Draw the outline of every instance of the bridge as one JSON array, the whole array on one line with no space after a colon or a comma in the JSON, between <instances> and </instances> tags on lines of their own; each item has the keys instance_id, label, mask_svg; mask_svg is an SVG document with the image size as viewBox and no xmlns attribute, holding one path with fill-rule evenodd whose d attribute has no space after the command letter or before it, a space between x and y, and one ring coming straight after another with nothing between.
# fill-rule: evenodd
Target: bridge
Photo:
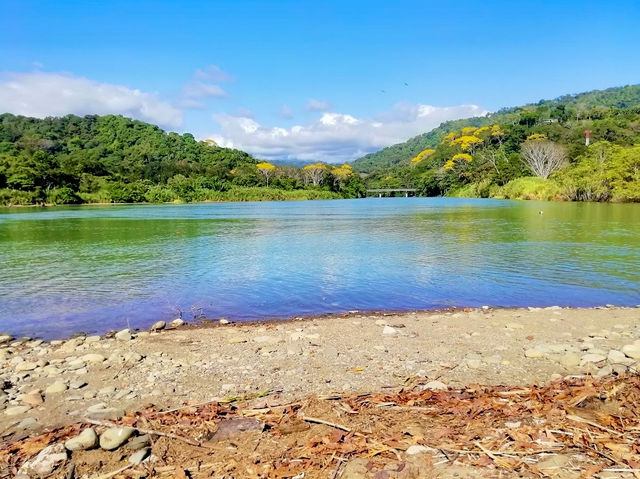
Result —
<instances>
[{"instance_id":1,"label":"bridge","mask_svg":"<svg viewBox=\"0 0 640 479\"><path fill-rule=\"evenodd\" d=\"M367 189L367 194L378 194L378 197L382 199L383 195L396 196L396 193L404 193L404 196L407 197L411 194L415 195L417 190L409 188L397 188L393 189Z\"/></svg>"}]
</instances>

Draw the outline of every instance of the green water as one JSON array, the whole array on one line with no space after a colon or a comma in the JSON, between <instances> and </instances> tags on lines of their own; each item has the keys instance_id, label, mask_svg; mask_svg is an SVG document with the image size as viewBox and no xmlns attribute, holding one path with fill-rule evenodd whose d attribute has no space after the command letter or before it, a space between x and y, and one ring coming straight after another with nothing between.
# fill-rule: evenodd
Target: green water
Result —
<instances>
[{"instance_id":1,"label":"green water","mask_svg":"<svg viewBox=\"0 0 640 479\"><path fill-rule=\"evenodd\" d=\"M640 205L569 203L548 203L432 198L375 198L359 200L94 207L0 210L0 330L22 335L60 337L77 331L100 332L129 326L144 327L156 320L182 316L188 320L200 315L241 320L360 310L438 308L452 306L544 306L555 305L592 306L606 304L635 305L640 303Z\"/></svg>"}]
</instances>

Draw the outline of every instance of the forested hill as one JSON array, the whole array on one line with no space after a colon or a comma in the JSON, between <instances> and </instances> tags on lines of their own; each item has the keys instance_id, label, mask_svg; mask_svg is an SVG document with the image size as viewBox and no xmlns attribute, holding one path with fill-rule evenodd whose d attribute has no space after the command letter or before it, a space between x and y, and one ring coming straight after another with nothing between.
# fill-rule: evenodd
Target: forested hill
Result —
<instances>
[{"instance_id":1,"label":"forested hill","mask_svg":"<svg viewBox=\"0 0 640 479\"><path fill-rule=\"evenodd\" d=\"M369 188L415 188L419 195L509 198L518 199L640 202L640 85L636 85L562 97L532 105L501 110L489 116L448 122L428 133L360 159L352 164L354 170L366 174L366 182Z\"/></svg>"},{"instance_id":2,"label":"forested hill","mask_svg":"<svg viewBox=\"0 0 640 479\"><path fill-rule=\"evenodd\" d=\"M95 203L303 199L355 197L363 194L362 180L347 166L332 167L320 163L299 168L260 162L245 152L219 147L211 140L197 142L191 134L168 133L156 126L120 116L67 116L59 118L36 119L8 114L0 114L0 205Z\"/></svg>"},{"instance_id":3,"label":"forested hill","mask_svg":"<svg viewBox=\"0 0 640 479\"><path fill-rule=\"evenodd\" d=\"M398 165L407 164L420 152L428 148L435 148L447 134L465 127L481 127L486 125L517 122L531 125L536 122L540 122L557 120L565 123L575 118L576 122L601 116L606 110L632 108L640 105L640 84L592 91L571 95L565 95L552 100L542 100L538 103L503 109L483 117L476 117L446 122L431 131L412 138L402 143L396 144L366 155L351 163L354 171L367 174L391 169Z\"/></svg>"}]
</instances>

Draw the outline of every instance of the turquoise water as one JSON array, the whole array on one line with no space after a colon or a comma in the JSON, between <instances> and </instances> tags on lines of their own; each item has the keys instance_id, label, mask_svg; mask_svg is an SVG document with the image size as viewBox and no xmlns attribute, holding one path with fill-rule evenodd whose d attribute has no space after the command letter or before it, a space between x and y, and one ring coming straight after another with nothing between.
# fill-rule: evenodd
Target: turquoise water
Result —
<instances>
[{"instance_id":1,"label":"turquoise water","mask_svg":"<svg viewBox=\"0 0 640 479\"><path fill-rule=\"evenodd\" d=\"M514 202L510 201L431 198L375 198L358 200L50 208L0 210L0 330L15 334L50 338L66 336L74 332L99 332L126 327L146 327L154 321L182 316L186 321L200 315L238 320L284 317L355 310L398 310L465 306L626 305L640 304L640 205Z\"/></svg>"}]
</instances>

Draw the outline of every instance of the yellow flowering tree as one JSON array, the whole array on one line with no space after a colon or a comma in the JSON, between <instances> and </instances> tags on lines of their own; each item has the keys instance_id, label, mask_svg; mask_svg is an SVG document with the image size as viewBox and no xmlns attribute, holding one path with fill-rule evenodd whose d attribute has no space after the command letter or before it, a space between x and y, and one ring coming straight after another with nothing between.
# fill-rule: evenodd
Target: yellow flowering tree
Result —
<instances>
[{"instance_id":1,"label":"yellow flowering tree","mask_svg":"<svg viewBox=\"0 0 640 479\"><path fill-rule=\"evenodd\" d=\"M425 158L432 155L437 150L433 149L426 149L417 154L411 161L414 165L420 162Z\"/></svg>"},{"instance_id":2,"label":"yellow flowering tree","mask_svg":"<svg viewBox=\"0 0 640 479\"><path fill-rule=\"evenodd\" d=\"M545 141L547 140L547 136L544 134L532 134L526 138L526 141Z\"/></svg>"},{"instance_id":3,"label":"yellow flowering tree","mask_svg":"<svg viewBox=\"0 0 640 479\"><path fill-rule=\"evenodd\" d=\"M261 162L256 165L257 168L260 172L265 178L267 187L269 186L269 180L271 176L272 176L276 169L276 167L272 164L268 162Z\"/></svg>"},{"instance_id":4,"label":"yellow flowering tree","mask_svg":"<svg viewBox=\"0 0 640 479\"><path fill-rule=\"evenodd\" d=\"M304 178L307 183L311 182L315 186L319 186L329 169L325 163L319 162L312 164L306 165L303 169Z\"/></svg>"},{"instance_id":5,"label":"yellow flowering tree","mask_svg":"<svg viewBox=\"0 0 640 479\"><path fill-rule=\"evenodd\" d=\"M483 140L475 136L469 135L463 135L451 141L450 144L453 146L458 146L464 151L468 151L473 152L475 149L477 147L483 143Z\"/></svg>"}]
</instances>

